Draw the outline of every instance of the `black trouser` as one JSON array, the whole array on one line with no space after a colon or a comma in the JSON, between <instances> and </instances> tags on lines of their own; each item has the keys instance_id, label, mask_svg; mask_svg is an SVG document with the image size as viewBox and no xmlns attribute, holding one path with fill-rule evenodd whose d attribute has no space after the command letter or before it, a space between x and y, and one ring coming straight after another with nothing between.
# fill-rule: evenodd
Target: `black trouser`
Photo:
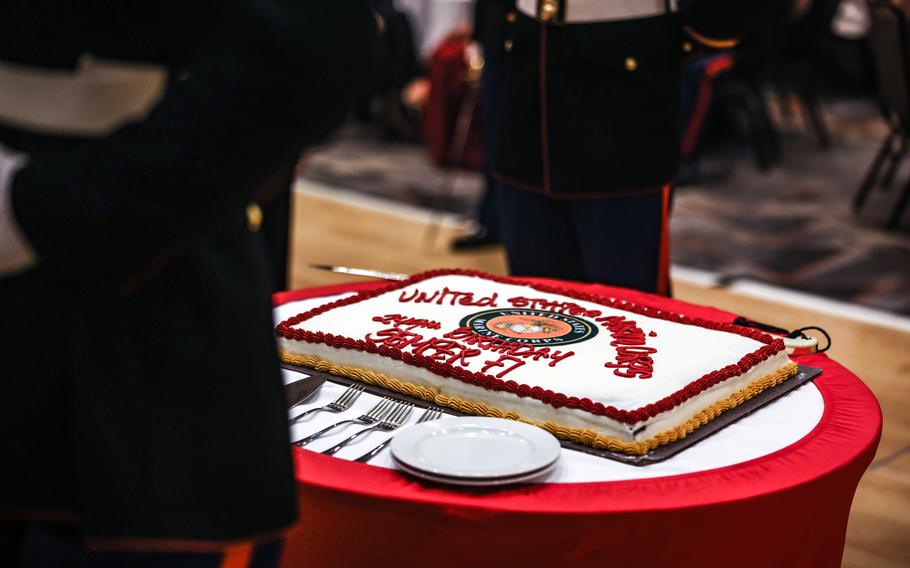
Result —
<instances>
[{"instance_id":1,"label":"black trouser","mask_svg":"<svg viewBox=\"0 0 910 568\"><path fill-rule=\"evenodd\" d=\"M663 189L638 195L589 199L556 200L539 194L510 187L500 183L498 188L501 236L506 247L510 273L521 276L539 276L620 286L648 292L668 293L666 252L662 254L666 201Z\"/></svg>"}]
</instances>

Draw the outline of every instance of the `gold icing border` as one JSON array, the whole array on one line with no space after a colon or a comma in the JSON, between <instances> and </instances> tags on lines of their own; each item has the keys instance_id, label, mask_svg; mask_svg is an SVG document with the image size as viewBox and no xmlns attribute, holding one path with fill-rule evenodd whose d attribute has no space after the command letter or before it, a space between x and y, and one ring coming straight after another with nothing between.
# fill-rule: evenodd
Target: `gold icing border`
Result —
<instances>
[{"instance_id":1,"label":"gold icing border","mask_svg":"<svg viewBox=\"0 0 910 568\"><path fill-rule=\"evenodd\" d=\"M521 421L543 428L559 438L598 449L635 455L644 455L656 448L684 438L698 428L706 424L721 414L753 398L762 392L787 380L798 372L798 365L792 362L750 383L746 387L703 409L682 424L642 441L629 442L601 434L591 429L569 427L553 422L538 422L527 419L514 412L502 410L484 403L469 401L458 397L441 394L436 388L414 385L380 372L347 365L339 365L315 356L293 354L279 349L279 355L282 361L291 365L308 367L318 371L357 380L472 415L496 417Z\"/></svg>"}]
</instances>

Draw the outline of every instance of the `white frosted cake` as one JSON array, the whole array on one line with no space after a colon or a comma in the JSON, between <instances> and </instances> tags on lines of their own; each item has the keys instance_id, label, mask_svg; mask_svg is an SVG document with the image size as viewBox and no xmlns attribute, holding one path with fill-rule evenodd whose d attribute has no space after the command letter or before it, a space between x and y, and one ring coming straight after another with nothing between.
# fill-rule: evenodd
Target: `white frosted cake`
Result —
<instances>
[{"instance_id":1,"label":"white frosted cake","mask_svg":"<svg viewBox=\"0 0 910 568\"><path fill-rule=\"evenodd\" d=\"M729 324L699 320L614 298L601 297L474 272L452 270L426 272L380 289L333 302L283 321L276 329L283 361L356 379L472 414L516 419L539 425L562 438L601 449L639 455L683 437L728 410L795 375L798 367L788 358L782 341L762 332Z\"/></svg>"}]
</instances>

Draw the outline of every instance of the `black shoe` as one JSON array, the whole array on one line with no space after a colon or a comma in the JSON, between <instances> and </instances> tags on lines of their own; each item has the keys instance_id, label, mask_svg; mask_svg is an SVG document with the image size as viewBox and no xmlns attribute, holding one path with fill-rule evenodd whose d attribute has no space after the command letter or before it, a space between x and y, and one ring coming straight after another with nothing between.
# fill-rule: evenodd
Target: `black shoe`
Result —
<instances>
[{"instance_id":1,"label":"black shoe","mask_svg":"<svg viewBox=\"0 0 910 568\"><path fill-rule=\"evenodd\" d=\"M485 227L480 227L472 233L453 240L450 247L454 251L466 251L483 247L500 244L500 240L498 236L492 233Z\"/></svg>"}]
</instances>

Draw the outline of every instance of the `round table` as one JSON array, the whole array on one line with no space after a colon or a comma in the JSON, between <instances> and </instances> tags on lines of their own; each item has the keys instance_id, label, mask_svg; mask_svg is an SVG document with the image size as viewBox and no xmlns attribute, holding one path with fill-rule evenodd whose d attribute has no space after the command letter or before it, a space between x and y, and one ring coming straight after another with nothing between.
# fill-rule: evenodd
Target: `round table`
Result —
<instances>
[{"instance_id":1,"label":"round table","mask_svg":"<svg viewBox=\"0 0 910 568\"><path fill-rule=\"evenodd\" d=\"M799 363L824 369L815 383L824 405L815 427L790 445L746 461L697 472L648 478L600 482L541 483L494 489L454 489L420 482L391 469L358 463L294 448L301 520L288 533L284 566L339 566L365 562L402 566L549 566L625 564L648 566L840 566L848 517L856 485L875 454L881 431L881 413L875 397L854 374L821 353L797 357ZM569 284L580 291L610 296L618 294L637 302L706 319L732 321L732 313L651 295L590 284ZM385 282L360 282L275 294L274 304L382 287Z\"/></svg>"}]
</instances>

